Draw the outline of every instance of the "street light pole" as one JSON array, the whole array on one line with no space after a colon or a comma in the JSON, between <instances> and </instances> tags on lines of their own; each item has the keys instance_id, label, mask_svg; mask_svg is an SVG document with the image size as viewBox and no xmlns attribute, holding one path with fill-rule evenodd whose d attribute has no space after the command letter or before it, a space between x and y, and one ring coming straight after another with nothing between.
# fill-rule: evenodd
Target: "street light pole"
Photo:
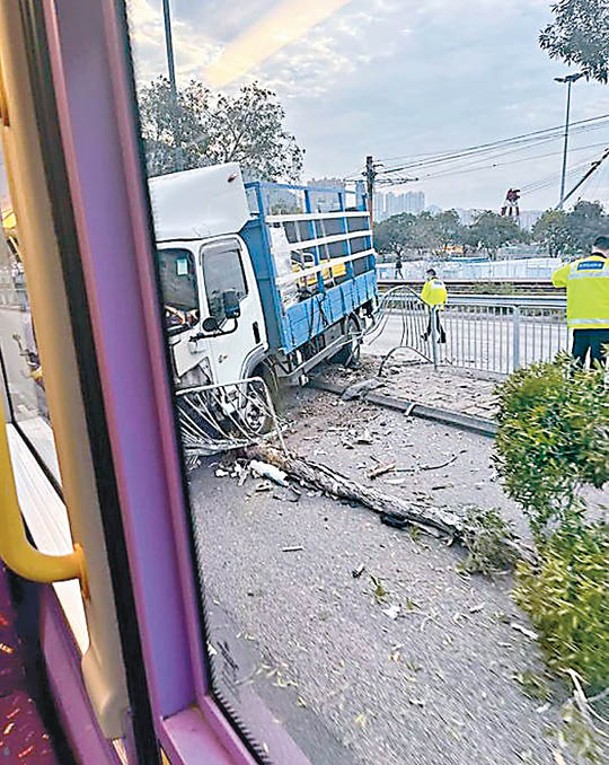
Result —
<instances>
[{"instance_id":1,"label":"street light pole","mask_svg":"<svg viewBox=\"0 0 609 765\"><path fill-rule=\"evenodd\" d=\"M184 161L182 147L181 134L179 122L177 90L175 64L171 23L170 0L163 0L164 27L165 33L166 48L168 72L170 87L170 96L175 126L174 124L176 143L176 162L177 170L180 171L184 169Z\"/></svg>"},{"instance_id":2,"label":"street light pole","mask_svg":"<svg viewBox=\"0 0 609 765\"><path fill-rule=\"evenodd\" d=\"M172 99L177 103L177 93L174 55L171 22L171 17L169 0L163 0L164 25L168 71L170 86L170 91Z\"/></svg>"},{"instance_id":3,"label":"street light pole","mask_svg":"<svg viewBox=\"0 0 609 765\"><path fill-rule=\"evenodd\" d=\"M566 177L568 153L568 145L570 121L571 99L571 92L572 84L579 79L584 76L581 72L560 78L553 78L558 82L567 84L566 117L565 121L564 144L560 192L558 209L563 209L566 183Z\"/></svg>"}]
</instances>

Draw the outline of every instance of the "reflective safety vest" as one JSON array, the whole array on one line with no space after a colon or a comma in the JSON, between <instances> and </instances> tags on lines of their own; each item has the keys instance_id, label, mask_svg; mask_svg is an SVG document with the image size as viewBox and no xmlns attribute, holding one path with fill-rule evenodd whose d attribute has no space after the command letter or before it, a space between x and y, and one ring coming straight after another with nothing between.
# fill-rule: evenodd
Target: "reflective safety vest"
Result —
<instances>
[{"instance_id":1,"label":"reflective safety vest","mask_svg":"<svg viewBox=\"0 0 609 765\"><path fill-rule=\"evenodd\" d=\"M567 322L570 329L609 329L609 259L598 253L589 256L564 265L554 272L552 276L552 282L555 287L567 287Z\"/></svg>"},{"instance_id":2,"label":"reflective safety vest","mask_svg":"<svg viewBox=\"0 0 609 765\"><path fill-rule=\"evenodd\" d=\"M421 299L429 306L443 306L447 301L447 290L443 281L437 278L432 278L425 283L420 294Z\"/></svg>"}]
</instances>

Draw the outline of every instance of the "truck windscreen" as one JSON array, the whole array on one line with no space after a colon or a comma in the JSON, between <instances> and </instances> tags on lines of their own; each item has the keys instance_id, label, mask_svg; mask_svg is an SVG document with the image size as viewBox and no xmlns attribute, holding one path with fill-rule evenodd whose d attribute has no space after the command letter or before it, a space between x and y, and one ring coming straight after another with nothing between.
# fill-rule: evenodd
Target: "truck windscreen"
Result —
<instances>
[{"instance_id":1,"label":"truck windscreen","mask_svg":"<svg viewBox=\"0 0 609 765\"><path fill-rule=\"evenodd\" d=\"M171 249L158 250L158 259L167 327L174 331L193 326L199 318L199 305L194 260L193 255L187 249Z\"/></svg>"}]
</instances>

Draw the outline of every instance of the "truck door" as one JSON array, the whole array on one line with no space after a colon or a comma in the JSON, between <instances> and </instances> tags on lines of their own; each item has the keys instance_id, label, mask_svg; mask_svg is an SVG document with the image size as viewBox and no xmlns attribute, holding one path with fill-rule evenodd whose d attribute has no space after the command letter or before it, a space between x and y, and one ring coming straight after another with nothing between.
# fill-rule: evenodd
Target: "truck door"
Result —
<instances>
[{"instance_id":1,"label":"truck door","mask_svg":"<svg viewBox=\"0 0 609 765\"><path fill-rule=\"evenodd\" d=\"M210 339L211 363L216 382L223 384L234 382L250 375L254 368L263 359L267 349L266 331L260 297L252 265L246 245L237 235L211 240L202 245L199 255L203 278L202 301L206 303L207 314L216 319L223 333ZM240 305L240 317L236 320L226 318L223 302L223 294L230 290L236 291Z\"/></svg>"},{"instance_id":2,"label":"truck door","mask_svg":"<svg viewBox=\"0 0 609 765\"><path fill-rule=\"evenodd\" d=\"M209 340L204 337L201 331L201 321L208 314L205 305L205 296L201 294L197 276L197 260L196 249L181 243L171 243L159 247L157 255L168 339L172 355L175 375L184 380L189 380L190 384L201 384L204 378L195 376L186 377L192 370L201 365L207 370L212 371L205 359L209 359L211 353Z\"/></svg>"}]
</instances>

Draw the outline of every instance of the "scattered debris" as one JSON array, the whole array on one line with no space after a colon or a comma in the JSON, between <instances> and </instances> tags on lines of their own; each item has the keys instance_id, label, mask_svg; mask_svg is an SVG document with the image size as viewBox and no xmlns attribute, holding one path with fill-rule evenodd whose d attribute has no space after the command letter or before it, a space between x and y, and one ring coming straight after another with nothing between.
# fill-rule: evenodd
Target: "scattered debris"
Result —
<instances>
[{"instance_id":1,"label":"scattered debris","mask_svg":"<svg viewBox=\"0 0 609 765\"><path fill-rule=\"evenodd\" d=\"M384 465L380 465L368 473L368 478L372 480L385 474L392 472L396 469L396 463L392 462Z\"/></svg>"},{"instance_id":2,"label":"scattered debris","mask_svg":"<svg viewBox=\"0 0 609 765\"><path fill-rule=\"evenodd\" d=\"M409 703L414 706L416 706L420 708L424 708L426 704L425 700L417 698L409 698Z\"/></svg>"},{"instance_id":3,"label":"scattered debris","mask_svg":"<svg viewBox=\"0 0 609 765\"><path fill-rule=\"evenodd\" d=\"M344 390L341 397L344 401L350 401L359 398L365 398L368 393L382 386L384 383L376 379L372 378L355 383Z\"/></svg>"},{"instance_id":4,"label":"scattered debris","mask_svg":"<svg viewBox=\"0 0 609 765\"><path fill-rule=\"evenodd\" d=\"M371 445L373 442L372 436L368 430L364 430L362 434L356 436L354 443L360 445Z\"/></svg>"},{"instance_id":5,"label":"scattered debris","mask_svg":"<svg viewBox=\"0 0 609 765\"><path fill-rule=\"evenodd\" d=\"M287 476L284 472L273 465L266 462L255 460L251 460L249 467L258 477L266 478L283 487L288 487ZM218 475L218 471L216 471L216 475Z\"/></svg>"},{"instance_id":6,"label":"scattered debris","mask_svg":"<svg viewBox=\"0 0 609 765\"><path fill-rule=\"evenodd\" d=\"M384 587L382 580L371 574L370 573L370 577L374 586L374 596L378 604L379 603L383 603L388 594L387 590Z\"/></svg>"},{"instance_id":7,"label":"scattered debris","mask_svg":"<svg viewBox=\"0 0 609 765\"><path fill-rule=\"evenodd\" d=\"M357 567L357 568L352 570L352 574L353 578L359 578L365 570L365 568L364 563Z\"/></svg>"},{"instance_id":8,"label":"scattered debris","mask_svg":"<svg viewBox=\"0 0 609 765\"><path fill-rule=\"evenodd\" d=\"M440 464L436 465L424 465L420 466L420 470L427 471L435 470L440 469L447 467L457 460L460 455L466 453L467 449L462 449L459 453L452 455L450 459Z\"/></svg>"},{"instance_id":9,"label":"scattered debris","mask_svg":"<svg viewBox=\"0 0 609 765\"><path fill-rule=\"evenodd\" d=\"M393 620L396 620L400 614L400 606L396 604L391 606L383 611L383 613Z\"/></svg>"},{"instance_id":10,"label":"scattered debris","mask_svg":"<svg viewBox=\"0 0 609 765\"><path fill-rule=\"evenodd\" d=\"M294 489L294 488L290 486L286 488L282 487L273 491L272 498L279 501L293 503L298 503L300 500L301 494Z\"/></svg>"},{"instance_id":11,"label":"scattered debris","mask_svg":"<svg viewBox=\"0 0 609 765\"><path fill-rule=\"evenodd\" d=\"M532 640L538 640L538 634L532 630L528 629L522 625L513 621L510 625L513 629L519 632Z\"/></svg>"}]
</instances>

